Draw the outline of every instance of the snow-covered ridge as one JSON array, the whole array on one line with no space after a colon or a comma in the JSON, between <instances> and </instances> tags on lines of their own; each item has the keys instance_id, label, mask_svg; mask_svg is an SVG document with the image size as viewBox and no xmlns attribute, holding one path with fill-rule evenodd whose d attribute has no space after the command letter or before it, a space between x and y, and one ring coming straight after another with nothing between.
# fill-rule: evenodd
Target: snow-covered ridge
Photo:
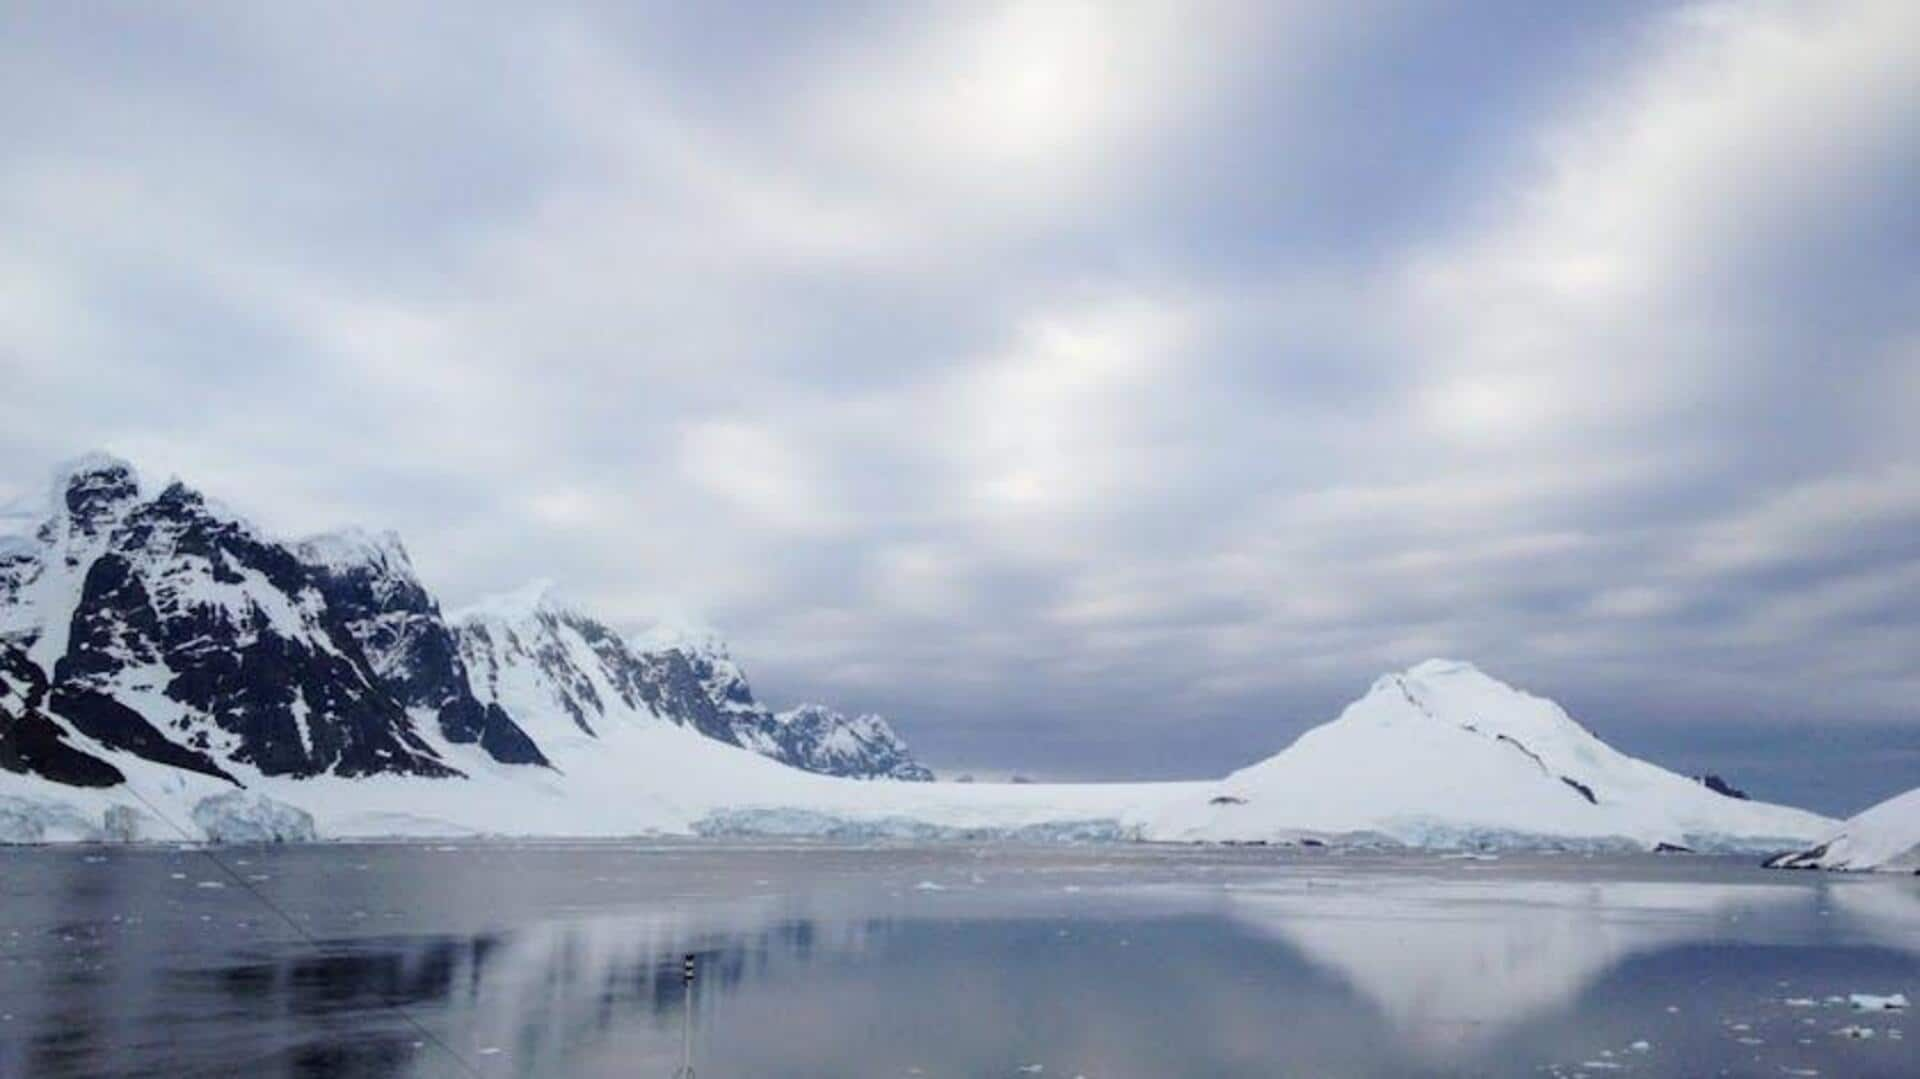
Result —
<instances>
[{"instance_id":1,"label":"snow-covered ridge","mask_svg":"<svg viewBox=\"0 0 1920 1079\"><path fill-rule=\"evenodd\" d=\"M932 774L913 760L903 741L877 715L850 719L830 709L813 706L776 714L757 701L743 671L717 636L683 634L622 636L562 598L549 582L537 581L521 589L476 603L454 617L461 650L477 693L531 724L536 741L598 736L606 729L656 722L670 723L808 771L858 778L931 780Z\"/></svg>"},{"instance_id":2,"label":"snow-covered ridge","mask_svg":"<svg viewBox=\"0 0 1920 1079\"><path fill-rule=\"evenodd\" d=\"M1818 868L1844 870L1866 870L1920 874L1920 786L1879 804L1844 822L1813 847L1773 859L1767 864L1776 868Z\"/></svg>"},{"instance_id":3,"label":"snow-covered ridge","mask_svg":"<svg viewBox=\"0 0 1920 1079\"><path fill-rule=\"evenodd\" d=\"M742 740L773 756L790 755L801 759L809 770L865 778L932 780L933 774L911 758L904 743L880 715L867 714L851 717L820 704L803 704L745 729ZM757 742L772 743L763 749Z\"/></svg>"},{"instance_id":4,"label":"snow-covered ridge","mask_svg":"<svg viewBox=\"0 0 1920 1079\"><path fill-rule=\"evenodd\" d=\"M1215 782L1123 784L961 784L857 782L852 779L931 779L884 720L811 704L777 713L761 704L725 644L707 633L652 631L625 637L540 584L448 616L418 578L397 535L350 530L290 543L273 538L177 481L150 497L126 463L98 457L64 471L46 519L27 542L0 551L0 839L29 840L167 835L150 809L181 827L238 835L281 829L327 837L479 833L572 836L755 831L791 834L1119 838L1165 840L1776 850L1801 848L1833 832L1834 822L1796 810L1741 800L1611 749L1558 707L1458 662L1432 660L1377 680L1362 698L1276 755Z\"/></svg>"}]
</instances>

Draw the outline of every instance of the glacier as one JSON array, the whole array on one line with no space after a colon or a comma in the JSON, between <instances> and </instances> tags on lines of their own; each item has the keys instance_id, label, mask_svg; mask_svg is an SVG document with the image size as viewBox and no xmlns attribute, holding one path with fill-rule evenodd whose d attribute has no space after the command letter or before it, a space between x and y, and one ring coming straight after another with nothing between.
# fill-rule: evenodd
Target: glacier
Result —
<instances>
[{"instance_id":1,"label":"glacier","mask_svg":"<svg viewBox=\"0 0 1920 1079\"><path fill-rule=\"evenodd\" d=\"M255 843L310 842L318 838L312 815L303 810L259 794L231 791L201 799L192 809L191 817L208 841L219 843Z\"/></svg>"}]
</instances>

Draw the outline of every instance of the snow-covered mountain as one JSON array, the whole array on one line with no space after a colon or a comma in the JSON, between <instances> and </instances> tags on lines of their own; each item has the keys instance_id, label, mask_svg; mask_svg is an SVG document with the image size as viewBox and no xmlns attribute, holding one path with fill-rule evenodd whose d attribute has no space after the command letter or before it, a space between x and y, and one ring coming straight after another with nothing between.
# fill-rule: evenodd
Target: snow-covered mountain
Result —
<instances>
[{"instance_id":1,"label":"snow-covered mountain","mask_svg":"<svg viewBox=\"0 0 1920 1079\"><path fill-rule=\"evenodd\" d=\"M1463 662L1432 660L1381 678L1335 720L1305 733L1286 750L1224 779L1204 803L1173 807L1161 824L1170 837L1269 841L1371 833L1414 845L1467 845L1532 838L1548 843L1583 838L1692 849L1778 849L1823 826L1825 819L1811 813L1723 795L1698 782L1619 752L1592 735L1553 702L1521 692Z\"/></svg>"},{"instance_id":2,"label":"snow-covered mountain","mask_svg":"<svg viewBox=\"0 0 1920 1079\"><path fill-rule=\"evenodd\" d=\"M559 600L547 582L537 582L519 591L491 598L452 616L459 647L477 694L515 715L526 717L540 742L597 737L622 725L647 724L664 719L731 745L739 745L730 719L716 708L685 659L637 653L613 630Z\"/></svg>"},{"instance_id":3,"label":"snow-covered mountain","mask_svg":"<svg viewBox=\"0 0 1920 1079\"><path fill-rule=\"evenodd\" d=\"M793 762L812 771L840 775L862 775L912 781L931 781L934 775L910 757L905 746L881 716L871 714L849 717L824 705L808 703L777 714L764 714L740 732L743 743L766 755Z\"/></svg>"},{"instance_id":4,"label":"snow-covered mountain","mask_svg":"<svg viewBox=\"0 0 1920 1079\"><path fill-rule=\"evenodd\" d=\"M843 777L929 781L933 774L914 761L903 742L879 716L849 717L815 704L778 714L758 703L744 674L721 640L708 636L650 634L626 638L557 597L549 583L537 582L517 592L488 599L454 616L459 647L477 693L492 704L538 725L534 736L544 745L559 739L594 738L610 726L665 721L804 770Z\"/></svg>"},{"instance_id":5,"label":"snow-covered mountain","mask_svg":"<svg viewBox=\"0 0 1920 1079\"><path fill-rule=\"evenodd\" d=\"M149 498L126 463L94 456L63 472L48 516L31 534L0 541L0 840L162 836L189 823L209 837L715 834L1363 842L1424 846L1501 845L1772 850L1799 849L1832 832L1834 822L1796 810L1743 800L1612 750L1552 703L1509 687L1465 664L1434 661L1379 679L1361 699L1275 756L1216 782L1123 784L953 784L855 781L930 778L882 720L809 705L778 714L762 706L724 644L701 632L622 636L538 586L444 617L395 536L345 532L282 544L178 482Z\"/></svg>"},{"instance_id":6,"label":"snow-covered mountain","mask_svg":"<svg viewBox=\"0 0 1920 1079\"><path fill-rule=\"evenodd\" d=\"M1768 865L1775 868L1820 868L1842 870L1870 870L1920 874L1920 786L1878 804L1843 823L1815 846L1770 860Z\"/></svg>"},{"instance_id":7,"label":"snow-covered mountain","mask_svg":"<svg viewBox=\"0 0 1920 1079\"><path fill-rule=\"evenodd\" d=\"M741 667L734 660L726 643L711 632L656 626L629 639L629 646L644 656L677 656L686 662L708 698L730 724L734 741L764 755L813 772L858 778L882 778L922 782L933 780L933 773L913 759L905 743L880 716L869 713L851 718L822 704L804 704L783 712L772 712L757 701Z\"/></svg>"},{"instance_id":8,"label":"snow-covered mountain","mask_svg":"<svg viewBox=\"0 0 1920 1079\"><path fill-rule=\"evenodd\" d=\"M98 456L84 459L60 475L51 514L30 540L12 542L0 588L0 640L23 651L50 685L42 710L101 748L241 784L235 769L288 776L394 774L441 777L457 775L420 736L412 719L382 684L340 613L327 602L321 571L178 481L148 499L126 463Z\"/></svg>"},{"instance_id":9,"label":"snow-covered mountain","mask_svg":"<svg viewBox=\"0 0 1920 1079\"><path fill-rule=\"evenodd\" d=\"M119 773L127 757L245 787L255 778L399 775L454 781L495 765L551 766L533 731L592 734L586 716L624 707L626 722L670 722L737 746L748 717L779 729L741 680L722 711L692 659L675 651L639 655L591 618L531 605L523 623L450 623L417 577L398 536L348 531L282 543L178 481L149 497L128 463L96 453L59 470L46 516L30 533L0 538L0 663L6 694L0 729L0 768L61 783L97 782ZM856 753L837 756L754 731L753 746L804 768L836 768L861 776L900 774L906 750L896 742L875 748L870 762ZM569 678L570 693L514 692L541 679ZM867 728L845 720L857 739Z\"/></svg>"}]
</instances>

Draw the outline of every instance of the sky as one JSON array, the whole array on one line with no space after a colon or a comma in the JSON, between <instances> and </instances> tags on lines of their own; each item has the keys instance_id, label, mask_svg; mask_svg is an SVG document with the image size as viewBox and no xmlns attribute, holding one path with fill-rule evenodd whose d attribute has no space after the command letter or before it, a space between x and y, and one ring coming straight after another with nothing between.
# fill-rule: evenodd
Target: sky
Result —
<instances>
[{"instance_id":1,"label":"sky","mask_svg":"<svg viewBox=\"0 0 1920 1079\"><path fill-rule=\"evenodd\" d=\"M284 536L354 524L400 531L425 582L453 609L538 576L618 628L693 622L723 631L764 698L882 711L937 770L1075 778L1214 776L1278 750L1392 669L1447 655L1560 701L1606 740L1684 771L1714 770L1761 795L1846 813L1920 781L1920 6L1905 0L1703 4L1337 3L420 4L416 2L265 4L13 3L0 17L0 500L38 497L55 462L98 447L132 458L152 480L178 474Z\"/></svg>"}]
</instances>

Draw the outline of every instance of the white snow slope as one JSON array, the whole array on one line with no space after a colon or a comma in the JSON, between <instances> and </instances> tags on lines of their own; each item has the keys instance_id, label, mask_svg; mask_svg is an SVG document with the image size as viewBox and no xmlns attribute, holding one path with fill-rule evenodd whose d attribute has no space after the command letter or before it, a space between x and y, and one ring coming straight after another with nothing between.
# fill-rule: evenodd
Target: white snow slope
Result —
<instances>
[{"instance_id":1,"label":"white snow slope","mask_svg":"<svg viewBox=\"0 0 1920 1079\"><path fill-rule=\"evenodd\" d=\"M458 835L605 837L650 834L759 834L918 838L990 837L1166 840L1375 842L1416 846L1598 846L1647 849L1663 843L1700 849L1777 850L1801 847L1832 831L1835 822L1803 811L1733 799L1603 745L1551 702L1516 691L1465 664L1431 661L1379 680L1366 696L1274 757L1218 781L1186 783L1052 784L873 783L803 772L643 713L602 713L591 737L563 714L532 722L555 768L498 765L473 745L434 744L466 780L394 776L287 778L234 770L249 791L308 814L322 838ZM138 838L178 839L177 827L197 836L194 810L205 798L234 790L221 781L99 749L128 774L128 785L87 791L0 771L0 840L37 841L98 838L111 810L124 837L131 808ZM530 709L536 695L505 692L500 695ZM1560 776L1586 786L1592 801Z\"/></svg>"},{"instance_id":2,"label":"white snow slope","mask_svg":"<svg viewBox=\"0 0 1920 1079\"><path fill-rule=\"evenodd\" d=\"M1818 868L1848 870L1870 870L1920 874L1920 786L1877 805L1846 821L1814 847L1776 859L1769 864L1779 868Z\"/></svg>"},{"instance_id":3,"label":"white snow slope","mask_svg":"<svg viewBox=\"0 0 1920 1079\"><path fill-rule=\"evenodd\" d=\"M1228 776L1204 803L1177 802L1159 817L1155 831L1164 838L1254 840L1347 837L1371 832L1413 846L1555 845L1582 843L1651 848L1662 844L1693 849L1777 850L1828 826L1827 819L1805 811L1722 796L1685 777L1623 754L1600 741L1551 701L1518 691L1465 663L1431 659L1399 674L1385 675L1335 720L1307 732L1280 754Z\"/></svg>"}]
</instances>

